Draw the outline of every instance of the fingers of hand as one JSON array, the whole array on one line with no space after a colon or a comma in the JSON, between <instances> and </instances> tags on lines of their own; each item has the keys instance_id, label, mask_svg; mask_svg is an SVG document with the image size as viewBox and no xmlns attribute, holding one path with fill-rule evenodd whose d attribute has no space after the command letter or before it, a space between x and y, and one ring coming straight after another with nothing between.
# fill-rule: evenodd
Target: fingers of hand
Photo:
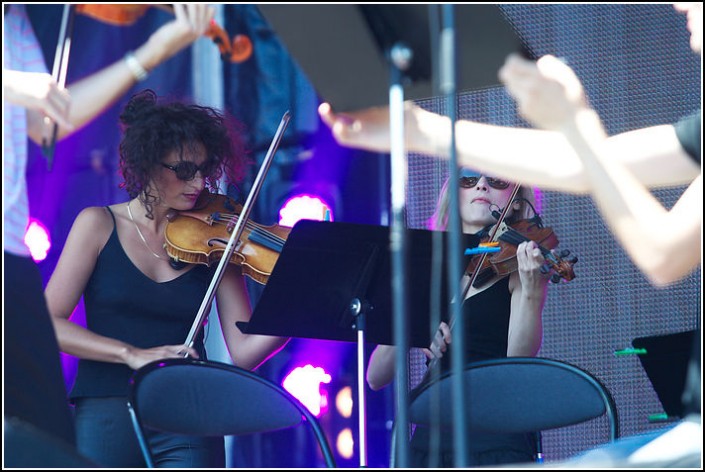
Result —
<instances>
[{"instance_id":1,"label":"fingers of hand","mask_svg":"<svg viewBox=\"0 0 705 472\"><path fill-rule=\"evenodd\" d=\"M210 7L204 4L193 3L181 4L173 4L176 21L187 26L189 33L197 37L204 34L210 25L210 20L214 14L214 10Z\"/></svg>"},{"instance_id":2,"label":"fingers of hand","mask_svg":"<svg viewBox=\"0 0 705 472\"><path fill-rule=\"evenodd\" d=\"M443 353L447 351L447 344L445 338L450 336L449 332L444 333L440 327L435 334L431 345L429 349L434 356L439 358L443 357Z\"/></svg>"},{"instance_id":3,"label":"fingers of hand","mask_svg":"<svg viewBox=\"0 0 705 472\"><path fill-rule=\"evenodd\" d=\"M431 347L430 350L434 358L442 358L445 351L445 348L440 347L434 343Z\"/></svg>"},{"instance_id":4,"label":"fingers of hand","mask_svg":"<svg viewBox=\"0 0 705 472\"><path fill-rule=\"evenodd\" d=\"M69 120L70 96L66 90L59 89L57 85L52 83L44 104L41 111L52 121L56 123L63 128L70 130L75 128Z\"/></svg>"},{"instance_id":5,"label":"fingers of hand","mask_svg":"<svg viewBox=\"0 0 705 472\"><path fill-rule=\"evenodd\" d=\"M194 348L183 345L176 345L174 346L170 346L170 350L173 355L177 357L190 357L197 358L199 357L197 352Z\"/></svg>"},{"instance_id":6,"label":"fingers of hand","mask_svg":"<svg viewBox=\"0 0 705 472\"><path fill-rule=\"evenodd\" d=\"M451 333L450 328L447 323L443 322L441 322L438 330L441 335L441 339L444 343L449 344L450 344L451 340Z\"/></svg>"},{"instance_id":7,"label":"fingers of hand","mask_svg":"<svg viewBox=\"0 0 705 472\"><path fill-rule=\"evenodd\" d=\"M545 261L540 249L534 241L520 243L516 250L517 260L519 269L527 271L535 270L539 270L541 266Z\"/></svg>"}]
</instances>

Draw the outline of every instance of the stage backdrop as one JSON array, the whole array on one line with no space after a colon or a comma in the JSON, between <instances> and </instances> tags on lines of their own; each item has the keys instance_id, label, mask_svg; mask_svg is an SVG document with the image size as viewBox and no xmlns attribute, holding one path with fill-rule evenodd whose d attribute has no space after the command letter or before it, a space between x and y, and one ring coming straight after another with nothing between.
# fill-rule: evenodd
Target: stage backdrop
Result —
<instances>
[{"instance_id":1,"label":"stage backdrop","mask_svg":"<svg viewBox=\"0 0 705 472\"><path fill-rule=\"evenodd\" d=\"M576 277L573 282L550 286L544 312L544 340L539 356L567 361L591 372L607 386L616 401L622 436L647 432L665 424L648 422L649 415L664 411L636 356L615 356L614 351L630 347L635 337L684 331L698 327L701 314L701 270L668 288L654 289L636 268L606 227L590 197L541 191L544 223L553 228L560 241L560 247L568 249L580 259L575 266ZM502 9L537 55L552 54L566 59L583 81L590 100L604 121L610 134L626 131L645 126L671 123L701 107L701 61L690 49L684 17L675 13L671 5L501 5ZM409 226L424 228L447 172L447 166L424 156L410 156L407 210ZM462 93L459 99L459 117L498 125L529 126L517 116L514 104L502 87ZM606 422L599 419L585 424L544 433L543 444L547 461L564 458L606 440ZM683 192L682 188L655 190L655 195L669 208ZM438 98L418 102L424 108L446 113L446 100ZM458 53L462 58L464 45L459 44Z\"/></svg>"}]
</instances>

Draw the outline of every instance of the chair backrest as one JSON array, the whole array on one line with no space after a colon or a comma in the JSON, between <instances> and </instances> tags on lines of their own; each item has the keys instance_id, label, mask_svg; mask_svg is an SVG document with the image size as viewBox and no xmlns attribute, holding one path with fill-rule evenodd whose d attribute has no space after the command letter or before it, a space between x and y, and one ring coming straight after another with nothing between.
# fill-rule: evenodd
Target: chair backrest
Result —
<instances>
[{"instance_id":1,"label":"chair backrest","mask_svg":"<svg viewBox=\"0 0 705 472\"><path fill-rule=\"evenodd\" d=\"M573 425L606 415L609 425L609 440L613 441L619 437L617 411L613 398L608 390L600 381L587 371L565 362L545 358L525 357L513 357L469 363L462 371L466 398L464 405L467 430L473 432L502 433L523 433L536 432ZM434 425L451 428L456 417L452 411L452 389L453 379L450 372L419 386L410 394L409 407L409 421L415 424L426 426ZM444 409L442 414L430 406L438 404L439 400ZM396 460L393 452L392 461Z\"/></svg>"},{"instance_id":2,"label":"chair backrest","mask_svg":"<svg viewBox=\"0 0 705 472\"><path fill-rule=\"evenodd\" d=\"M166 432L199 436L218 436L241 435L280 430L298 425L303 422L309 425L319 445L326 466L335 467L333 456L327 440L317 420L303 404L281 387L253 372L225 363L188 359L170 359L153 362L136 371L131 379L128 394L128 407L148 468L153 466L151 454L143 433L144 427Z\"/></svg>"}]
</instances>

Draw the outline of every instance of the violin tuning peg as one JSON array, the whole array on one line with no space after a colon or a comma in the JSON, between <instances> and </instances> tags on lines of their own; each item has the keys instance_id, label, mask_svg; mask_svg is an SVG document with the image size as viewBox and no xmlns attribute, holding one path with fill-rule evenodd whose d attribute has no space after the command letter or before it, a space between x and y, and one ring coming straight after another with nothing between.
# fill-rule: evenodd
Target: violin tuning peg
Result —
<instances>
[{"instance_id":1,"label":"violin tuning peg","mask_svg":"<svg viewBox=\"0 0 705 472\"><path fill-rule=\"evenodd\" d=\"M551 276L550 281L555 284L556 284L560 283L562 278L560 275L556 273Z\"/></svg>"},{"instance_id":2,"label":"violin tuning peg","mask_svg":"<svg viewBox=\"0 0 705 472\"><path fill-rule=\"evenodd\" d=\"M564 258L566 258L569 254L570 256L570 250L566 249L562 249L559 254L559 257Z\"/></svg>"},{"instance_id":3,"label":"violin tuning peg","mask_svg":"<svg viewBox=\"0 0 705 472\"><path fill-rule=\"evenodd\" d=\"M578 260L577 256L574 256L574 255L567 258L566 257L566 261L572 264L574 264L578 262Z\"/></svg>"}]
</instances>

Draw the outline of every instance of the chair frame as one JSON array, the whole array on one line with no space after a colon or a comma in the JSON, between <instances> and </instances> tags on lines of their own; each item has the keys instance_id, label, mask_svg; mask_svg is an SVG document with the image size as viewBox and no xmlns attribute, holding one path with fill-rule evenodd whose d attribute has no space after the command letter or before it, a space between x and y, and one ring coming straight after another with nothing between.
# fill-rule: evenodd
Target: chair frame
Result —
<instances>
[{"instance_id":1,"label":"chair frame","mask_svg":"<svg viewBox=\"0 0 705 472\"><path fill-rule=\"evenodd\" d=\"M146 377L158 370L169 368L176 368L180 366L201 367L205 369L214 369L231 373L257 383L270 389L291 403L301 414L305 422L309 424L321 451L326 467L332 468L336 467L334 456L327 439L319 423L315 417L299 400L277 384L251 371L232 365L214 361L206 361L190 358L179 358L175 359L166 359L152 362L137 370L130 379L127 405L138 441L148 468L154 468L154 461L143 428L143 421L141 417L139 404L137 400L140 386ZM188 434L188 430L183 432Z\"/></svg>"},{"instance_id":2,"label":"chair frame","mask_svg":"<svg viewBox=\"0 0 705 472\"><path fill-rule=\"evenodd\" d=\"M468 363L463 370L463 375L485 368L495 368L503 366L516 366L528 365L534 367L557 369L585 382L595 390L603 405L601 413L588 413L589 417L580 418L576 417L552 422L546 418L525 427L516 428L508 424L509 421L499 419L488 426L483 430L495 432L521 432L526 433L537 432L539 441L538 459L541 460L540 431L560 428L583 423L606 415L609 425L609 441L614 442L619 436L619 426L617 409L613 398L606 386L590 373L576 366L563 361L538 357L508 357L510 358L493 359ZM431 381L427 382L415 389L410 395L409 404L410 411L409 418L410 423L416 423L420 421L414 415L411 407L417 399L430 389L452 376L452 372L447 372ZM395 467L396 455L397 426L396 421L392 430L392 439L390 461L390 467ZM483 427L478 424L473 424L474 429L482 431Z\"/></svg>"}]
</instances>

